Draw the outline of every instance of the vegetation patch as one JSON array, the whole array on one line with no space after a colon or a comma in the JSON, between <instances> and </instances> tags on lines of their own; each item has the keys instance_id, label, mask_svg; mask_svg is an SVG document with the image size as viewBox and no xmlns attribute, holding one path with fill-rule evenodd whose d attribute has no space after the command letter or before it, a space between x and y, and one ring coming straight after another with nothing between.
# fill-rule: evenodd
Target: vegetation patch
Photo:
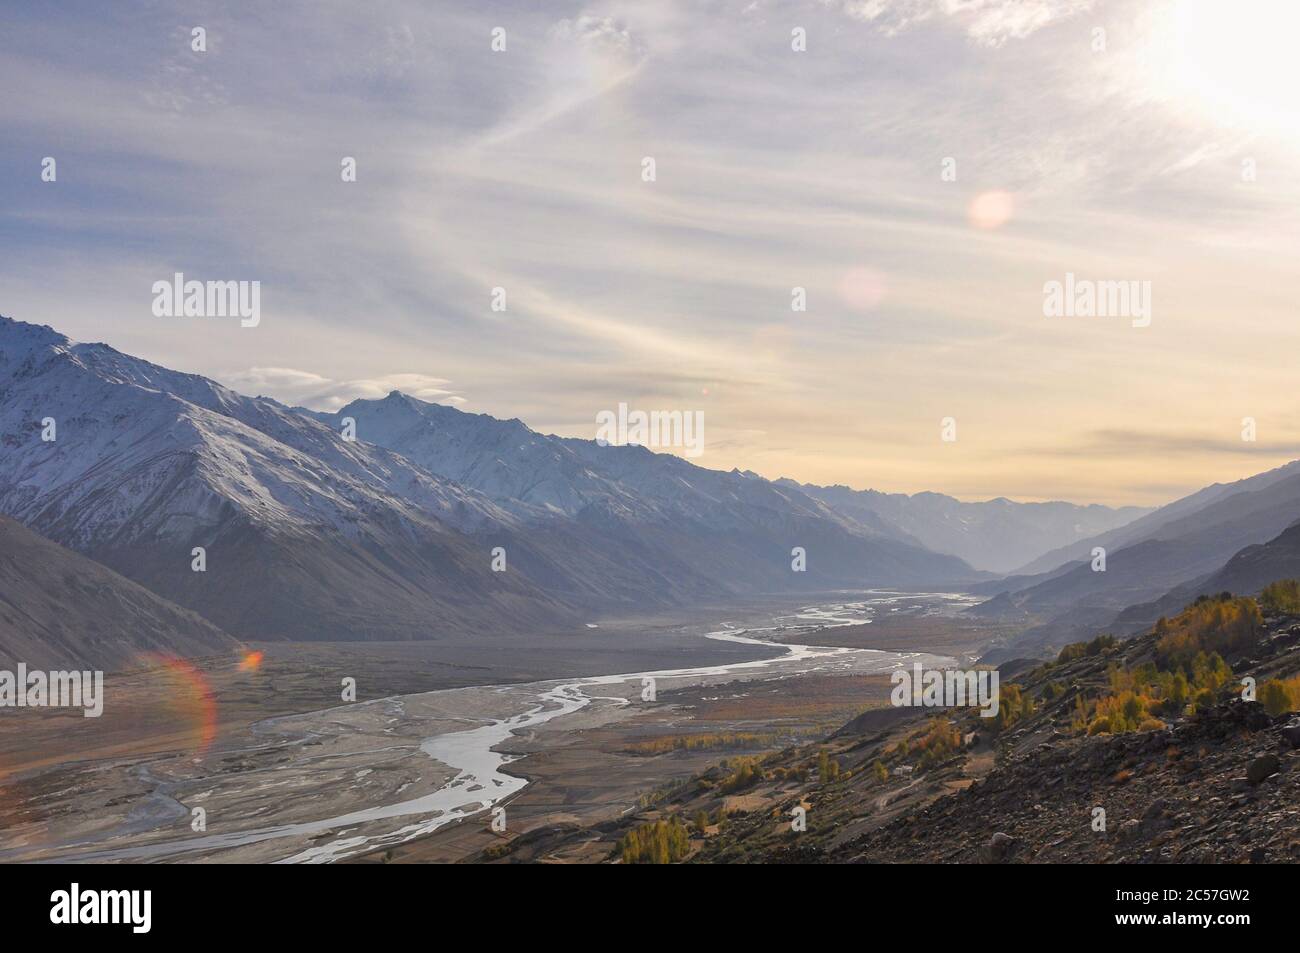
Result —
<instances>
[{"instance_id":1,"label":"vegetation patch","mask_svg":"<svg viewBox=\"0 0 1300 953\"><path fill-rule=\"evenodd\" d=\"M637 827L627 833L618 843L617 850L623 862L631 864L639 863L668 864L682 859L689 851L689 829L677 816L671 818L658 820Z\"/></svg>"}]
</instances>

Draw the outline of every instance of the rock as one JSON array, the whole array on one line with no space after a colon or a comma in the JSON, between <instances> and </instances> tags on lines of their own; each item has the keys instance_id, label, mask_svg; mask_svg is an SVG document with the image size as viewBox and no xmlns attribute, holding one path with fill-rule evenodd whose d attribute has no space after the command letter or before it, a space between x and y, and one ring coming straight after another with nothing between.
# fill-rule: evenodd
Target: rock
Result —
<instances>
[{"instance_id":1,"label":"rock","mask_svg":"<svg viewBox=\"0 0 1300 953\"><path fill-rule=\"evenodd\" d=\"M1262 864L1267 862L1267 849L1261 846L1255 848L1250 851L1249 858L1251 864Z\"/></svg>"},{"instance_id":2,"label":"rock","mask_svg":"<svg viewBox=\"0 0 1300 953\"><path fill-rule=\"evenodd\" d=\"M1141 834L1141 822L1135 819L1130 819L1123 823L1118 830L1118 836L1120 840L1125 841L1136 839Z\"/></svg>"},{"instance_id":3,"label":"rock","mask_svg":"<svg viewBox=\"0 0 1300 953\"><path fill-rule=\"evenodd\" d=\"M1300 723L1296 723L1285 726L1280 732L1284 740L1293 748L1300 748Z\"/></svg>"},{"instance_id":4,"label":"rock","mask_svg":"<svg viewBox=\"0 0 1300 953\"><path fill-rule=\"evenodd\" d=\"M998 862L1009 856L1016 846L1016 839L1007 834L1002 832L997 832L992 835L988 845L989 856L994 862Z\"/></svg>"},{"instance_id":5,"label":"rock","mask_svg":"<svg viewBox=\"0 0 1300 953\"><path fill-rule=\"evenodd\" d=\"M1150 733L1147 737L1143 746L1144 750L1149 751L1162 750L1168 747L1172 742L1173 738L1172 733L1167 730L1158 730Z\"/></svg>"},{"instance_id":6,"label":"rock","mask_svg":"<svg viewBox=\"0 0 1300 953\"><path fill-rule=\"evenodd\" d=\"M1280 768L1280 762L1277 756L1272 754L1266 754L1253 760L1247 770L1247 779L1251 785L1257 785L1273 774L1277 773Z\"/></svg>"},{"instance_id":7,"label":"rock","mask_svg":"<svg viewBox=\"0 0 1300 953\"><path fill-rule=\"evenodd\" d=\"M1159 832L1164 831L1171 826L1169 803L1166 799L1160 798L1152 802L1148 807L1141 820L1142 832L1147 836L1151 836Z\"/></svg>"},{"instance_id":8,"label":"rock","mask_svg":"<svg viewBox=\"0 0 1300 953\"><path fill-rule=\"evenodd\" d=\"M1168 812L1169 802L1163 798L1158 798L1148 806L1143 816L1143 820L1151 820L1159 818L1163 816Z\"/></svg>"}]
</instances>

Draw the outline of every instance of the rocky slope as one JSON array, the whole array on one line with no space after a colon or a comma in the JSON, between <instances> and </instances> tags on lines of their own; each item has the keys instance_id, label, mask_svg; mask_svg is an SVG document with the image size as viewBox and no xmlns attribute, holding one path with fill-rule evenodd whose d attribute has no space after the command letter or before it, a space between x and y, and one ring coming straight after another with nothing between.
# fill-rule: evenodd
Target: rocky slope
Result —
<instances>
[{"instance_id":1,"label":"rocky slope","mask_svg":"<svg viewBox=\"0 0 1300 953\"><path fill-rule=\"evenodd\" d=\"M850 781L814 785L810 799L825 815L821 837L772 843L772 859L799 857L836 862L1271 862L1300 860L1300 721L1293 710L1271 716L1258 702L1241 700L1239 679L1251 675L1259 684L1300 674L1300 618L1274 616L1249 641L1224 654L1234 673L1211 702L1191 713L1162 714L1163 725L1117 734L1086 735L1075 724L1079 700L1107 695L1113 668L1128 671L1155 664L1161 652L1158 632L1097 649L1095 654L1048 665L1025 666L1007 682L1033 701L1033 710L1001 731L967 711L953 719L962 746L928 765L912 756L894 761L890 779L878 783L868 767L909 730L873 737L867 729L851 727L830 744L843 752L844 770L860 769Z\"/></svg>"},{"instance_id":2,"label":"rocky slope","mask_svg":"<svg viewBox=\"0 0 1300 953\"><path fill-rule=\"evenodd\" d=\"M1007 758L1000 767L972 785L828 850L825 859L836 862L1214 863L1300 862L1300 750L1300 733L1290 714L1272 718L1256 703L1234 703L1208 710L1169 730L1074 741L1044 741L1032 752ZM1105 811L1105 830L1099 829L1098 809Z\"/></svg>"},{"instance_id":3,"label":"rocky slope","mask_svg":"<svg viewBox=\"0 0 1300 953\"><path fill-rule=\"evenodd\" d=\"M1229 673L1201 657L1187 664L1217 685L1170 704L1111 734L1101 713L1127 677L1157 679L1177 667L1170 660L1178 623L1125 642L1103 640L1075 647L1050 665L1026 660L1004 664L1000 718L982 719L974 709L885 708L868 710L822 741L756 757L738 756L647 799L646 807L597 831L541 834L525 848L532 860L558 852L572 839L599 836L617 861L631 831L645 841L658 825L671 832L672 859L691 862L812 863L954 862L959 863L1255 863L1300 861L1300 631L1300 616L1273 615L1248 630L1211 629ZM1242 700L1242 678L1254 678L1262 701ZM1212 600L1187 618L1215 619L1219 602ZM1265 688L1292 684L1289 703ZM806 830L791 829L798 810L805 812Z\"/></svg>"},{"instance_id":4,"label":"rocky slope","mask_svg":"<svg viewBox=\"0 0 1300 953\"><path fill-rule=\"evenodd\" d=\"M1227 484L1213 484L1161 507L1125 525L1047 553L1017 570L1017 575L1028 577L1049 572L1064 564L1086 561L1093 546L1103 546L1112 552L1148 539L1174 539L1197 531L1199 527L1252 523L1247 534L1255 534L1263 526L1266 535L1245 542L1225 541L1230 554L1250 542L1265 540L1295 519L1296 501L1300 499L1300 460ZM1286 518L1276 519L1280 511Z\"/></svg>"},{"instance_id":5,"label":"rocky slope","mask_svg":"<svg viewBox=\"0 0 1300 953\"><path fill-rule=\"evenodd\" d=\"M0 668L12 671L20 661L32 669L115 670L132 666L142 651L190 657L233 653L238 646L235 640L197 615L171 603L101 565L41 537L9 518L0 517Z\"/></svg>"},{"instance_id":6,"label":"rocky slope","mask_svg":"<svg viewBox=\"0 0 1300 953\"><path fill-rule=\"evenodd\" d=\"M1257 592L1273 580L1300 577L1300 526L1292 526L1266 543L1246 547L1237 553L1217 571L1178 586L1156 600L1129 606L1112 621L1111 626L1114 632L1127 633L1151 626L1161 615L1170 615L1199 596L1226 591L1241 592Z\"/></svg>"},{"instance_id":7,"label":"rocky slope","mask_svg":"<svg viewBox=\"0 0 1300 953\"><path fill-rule=\"evenodd\" d=\"M1231 484L1214 484L1118 528L1047 553L1012 576L975 587L993 597L1007 591L1016 607L1058 631L1084 631L1100 617L1103 625L1127 607L1152 602L1174 592L1174 601L1219 570L1245 548L1265 543L1290 526L1300 512L1300 460ZM1093 571L1092 552L1099 547L1106 551L1106 571ZM1150 621L1134 616L1128 627Z\"/></svg>"}]
</instances>

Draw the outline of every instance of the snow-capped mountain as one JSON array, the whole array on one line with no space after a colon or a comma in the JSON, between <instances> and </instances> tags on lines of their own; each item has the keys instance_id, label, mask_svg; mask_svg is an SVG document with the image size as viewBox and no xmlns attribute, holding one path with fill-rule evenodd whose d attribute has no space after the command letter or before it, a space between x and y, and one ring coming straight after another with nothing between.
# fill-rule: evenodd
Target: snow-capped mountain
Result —
<instances>
[{"instance_id":1,"label":"snow-capped mountain","mask_svg":"<svg viewBox=\"0 0 1300 953\"><path fill-rule=\"evenodd\" d=\"M765 507L801 517L826 520L850 528L852 524L804 493L789 491L751 473L715 471L696 466L672 454L657 454L638 446L602 446L592 441L538 434L516 419L501 420L419 400L396 391L379 400L355 400L334 414L307 413L337 429L347 417L356 421L358 438L392 449L429 471L475 489L509 509L525 503L524 517L536 516L536 510L572 517L595 505L625 518L647 520L676 518L725 520L734 507Z\"/></svg>"},{"instance_id":2,"label":"snow-capped mountain","mask_svg":"<svg viewBox=\"0 0 1300 953\"><path fill-rule=\"evenodd\" d=\"M355 422L358 438L388 447L429 471L479 491L532 526L554 526L560 516L599 528L602 539L629 539L673 556L688 576L677 584L715 594L759 589L778 590L810 586L913 585L970 580L979 575L957 559L940 556L911 541L889 535L880 527L848 518L796 488L777 485L750 472L709 470L670 454L658 454L638 446L603 446L594 441L538 434L519 421L472 414L394 392L380 400L356 400L333 414L307 413L338 428L349 418ZM808 573L791 573L791 548L801 545L808 554Z\"/></svg>"},{"instance_id":3,"label":"snow-capped mountain","mask_svg":"<svg viewBox=\"0 0 1300 953\"><path fill-rule=\"evenodd\" d=\"M333 415L286 407L270 398L248 398L201 376L176 372L98 344L77 344L51 329L0 318L0 509L50 539L90 556L242 638L398 639L564 625L602 611L720 601L744 593L857 587L947 584L980 578L965 564L841 515L808 495L749 473L709 471L673 456L537 434L518 421L468 414L394 393L381 401L357 401ZM492 572L491 553L499 545L507 552L507 572ZM791 549L807 551L807 572L791 572ZM205 548L206 569L193 571L193 547ZM344 439L342 420L356 420L356 441Z\"/></svg>"},{"instance_id":4,"label":"snow-capped mountain","mask_svg":"<svg viewBox=\"0 0 1300 953\"><path fill-rule=\"evenodd\" d=\"M469 534L506 532L517 519L478 494L434 477L381 447L344 441L328 428L269 400L247 398L201 377L170 371L99 344L75 344L52 330L2 319L0 328L0 510L55 541L84 553L243 637L410 638L436 634L438 628L518 621L520 608L536 621L559 618L561 606L520 574L491 574L487 550ZM193 571L192 547L205 548L206 571Z\"/></svg>"},{"instance_id":5,"label":"snow-capped mountain","mask_svg":"<svg viewBox=\"0 0 1300 953\"><path fill-rule=\"evenodd\" d=\"M175 372L124 354L102 344L76 344L50 330L5 320L0 329L0 380L7 383L0 421L11 451L0 464L7 511L39 528L59 521L62 534L82 549L120 533L167 532L169 520L183 524L204 519L210 500L181 500L179 508L151 508L142 522L131 520L139 495L150 496L164 488L169 465L189 457L220 500L253 519L286 527L306 521L349 533L363 512L395 506L400 516L419 522L430 514L460 530L472 530L495 522L511 522L510 516L484 498L429 475L381 447L340 440L337 433L268 399L245 397L203 377ZM104 472L137 475L120 490L118 504L105 507L102 497L83 507L92 492L100 492ZM54 419L57 438L48 442L39 440L44 418ZM26 431L38 439L26 441L8 436Z\"/></svg>"},{"instance_id":6,"label":"snow-capped mountain","mask_svg":"<svg viewBox=\"0 0 1300 953\"><path fill-rule=\"evenodd\" d=\"M448 406L428 403L395 391L382 400L356 400L333 414L297 409L339 431L347 418L355 420L358 439L396 451L429 471L477 490L508 507L524 504L550 514L573 516L591 503L608 502L634 509L639 505L621 486L595 472L562 441L535 433L521 422L465 413Z\"/></svg>"}]
</instances>

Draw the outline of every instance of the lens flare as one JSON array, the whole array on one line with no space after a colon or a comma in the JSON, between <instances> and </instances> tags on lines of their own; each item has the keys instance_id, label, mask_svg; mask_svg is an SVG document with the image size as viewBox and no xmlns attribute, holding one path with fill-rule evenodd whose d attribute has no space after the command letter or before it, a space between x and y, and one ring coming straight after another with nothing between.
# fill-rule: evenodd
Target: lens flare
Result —
<instances>
[{"instance_id":1,"label":"lens flare","mask_svg":"<svg viewBox=\"0 0 1300 953\"><path fill-rule=\"evenodd\" d=\"M841 278L838 289L842 301L851 308L858 311L874 311L880 306L887 294L887 282L883 274L871 268L859 267L848 270Z\"/></svg>"},{"instance_id":2,"label":"lens flare","mask_svg":"<svg viewBox=\"0 0 1300 953\"><path fill-rule=\"evenodd\" d=\"M969 222L973 227L983 230L992 230L1000 227L1010 220L1014 212L1014 198L1010 193L1003 191L990 191L978 194L971 202L968 211Z\"/></svg>"},{"instance_id":3,"label":"lens flare","mask_svg":"<svg viewBox=\"0 0 1300 953\"><path fill-rule=\"evenodd\" d=\"M152 674L161 682L163 702L175 716L177 724L189 727L192 737L190 746L195 754L202 755L216 738L218 728L217 705L213 691L205 675L189 661L175 657L149 653L144 658L152 669Z\"/></svg>"},{"instance_id":4,"label":"lens flare","mask_svg":"<svg viewBox=\"0 0 1300 953\"><path fill-rule=\"evenodd\" d=\"M264 657L264 653L258 649L245 653L238 666L239 671L259 671Z\"/></svg>"}]
</instances>

